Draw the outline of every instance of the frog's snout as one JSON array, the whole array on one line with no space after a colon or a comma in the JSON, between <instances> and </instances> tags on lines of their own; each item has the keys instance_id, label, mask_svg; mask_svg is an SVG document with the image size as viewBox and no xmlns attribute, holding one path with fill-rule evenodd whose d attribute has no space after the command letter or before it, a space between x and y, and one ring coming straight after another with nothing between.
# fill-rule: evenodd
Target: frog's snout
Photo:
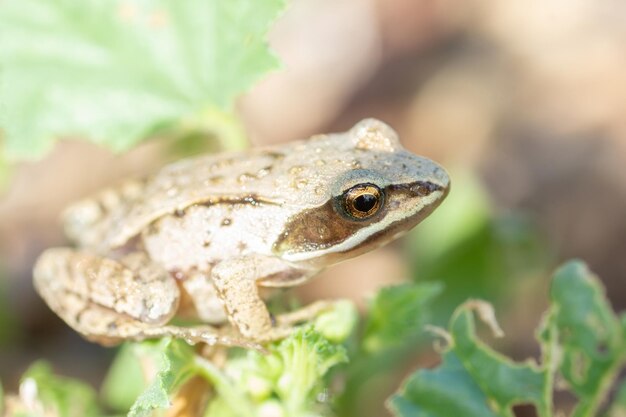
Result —
<instances>
[{"instance_id":1,"label":"frog's snout","mask_svg":"<svg viewBox=\"0 0 626 417\"><path fill-rule=\"evenodd\" d=\"M416 181L411 185L410 190L411 194L415 197L426 197L430 196L435 197L436 200L443 200L448 195L450 187L450 178L446 171L441 167L436 164L431 162L435 167L429 176Z\"/></svg>"}]
</instances>

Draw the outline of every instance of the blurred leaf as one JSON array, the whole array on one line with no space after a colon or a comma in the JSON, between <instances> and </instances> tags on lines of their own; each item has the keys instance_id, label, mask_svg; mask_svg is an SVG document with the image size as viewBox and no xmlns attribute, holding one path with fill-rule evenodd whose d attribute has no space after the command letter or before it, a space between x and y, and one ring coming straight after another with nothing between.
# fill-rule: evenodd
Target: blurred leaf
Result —
<instances>
[{"instance_id":1,"label":"blurred leaf","mask_svg":"<svg viewBox=\"0 0 626 417\"><path fill-rule=\"evenodd\" d=\"M239 129L219 115L230 110L236 96L249 87L266 72L277 67L277 61L268 49L265 36L271 23L283 7L284 0L230 1L123 0L99 1L49 0L7 0L0 3L0 63L1 71L0 96L2 125L6 132L6 156L11 159L37 157L47 152L58 137L87 137L94 142L105 144L116 151L126 149L160 129L184 126L187 133L195 131L235 131Z\"/></svg>"},{"instance_id":2,"label":"blurred leaf","mask_svg":"<svg viewBox=\"0 0 626 417\"><path fill-rule=\"evenodd\" d=\"M558 269L553 278L551 290L551 303L548 325L553 324L558 332L558 341L561 346L561 360L559 369L572 391L581 400L571 416L576 417L593 415L606 395L611 383L615 378L626 353L624 335L621 324L606 299L599 280L589 271L585 264L579 261L571 261Z\"/></svg>"},{"instance_id":3,"label":"blurred leaf","mask_svg":"<svg viewBox=\"0 0 626 417\"><path fill-rule=\"evenodd\" d=\"M195 368L195 354L192 347L181 340L174 340L164 339L153 345L157 349L162 351L162 362L158 368L159 370L154 380L136 400L127 416L132 417L142 417L150 415L154 409L166 409L171 405L170 397L182 383L196 373Z\"/></svg>"},{"instance_id":4,"label":"blurred leaf","mask_svg":"<svg viewBox=\"0 0 626 417\"><path fill-rule=\"evenodd\" d=\"M507 300L518 296L516 290L522 278L531 278L547 268L551 258L549 249L531 219L519 213L496 214L492 212L487 194L473 174L466 172L453 176L453 188L447 200L412 233L410 256L414 261L412 270L415 282L436 281L444 283L444 290L433 309L434 323L442 326L457 306L469 298L489 299L496 305L506 305Z\"/></svg>"},{"instance_id":5,"label":"blurred leaf","mask_svg":"<svg viewBox=\"0 0 626 417\"><path fill-rule=\"evenodd\" d=\"M333 343L342 343L351 335L355 328L358 318L358 312L354 303L348 300L343 300L335 302L333 308L320 314L315 318L313 326L324 338Z\"/></svg>"},{"instance_id":6,"label":"blurred leaf","mask_svg":"<svg viewBox=\"0 0 626 417\"><path fill-rule=\"evenodd\" d=\"M101 389L101 395L105 403L110 407L121 412L127 412L146 387L146 382L142 370L140 360L136 352L136 345L126 343L120 348L112 364L109 368Z\"/></svg>"},{"instance_id":7,"label":"blurred leaf","mask_svg":"<svg viewBox=\"0 0 626 417\"><path fill-rule=\"evenodd\" d=\"M51 415L58 417L89 417L102 415L97 406L95 391L86 384L72 379L54 375L50 366L43 362L37 362L26 371L22 378L20 391L39 403L43 409L40 417ZM29 417L36 417L31 414Z\"/></svg>"},{"instance_id":8,"label":"blurred leaf","mask_svg":"<svg viewBox=\"0 0 626 417\"><path fill-rule=\"evenodd\" d=\"M485 223L492 217L491 204L487 192L474 174L467 172L458 172L452 171L450 175L453 182L452 191L440 207L421 223L414 233L414 250L429 259L437 258L455 248L459 243L473 236L482 229Z\"/></svg>"},{"instance_id":9,"label":"blurred leaf","mask_svg":"<svg viewBox=\"0 0 626 417\"><path fill-rule=\"evenodd\" d=\"M194 155L213 152L226 149L231 150L243 149L248 146L246 133L238 117L229 111L223 111L215 107L211 107L202 112L183 119L171 129L163 131L163 136L170 140L173 157L178 159Z\"/></svg>"},{"instance_id":10,"label":"blurred leaf","mask_svg":"<svg viewBox=\"0 0 626 417\"><path fill-rule=\"evenodd\" d=\"M432 319L431 312L433 301L442 290L442 286L437 283L406 283L399 285L382 288L371 302L361 338L350 355L350 361L348 365L344 391L337 400L338 414L342 416L360 416L368 412L373 404L380 404L392 389L393 378L394 373L400 371L399 367L404 366L409 355L413 355L424 333L424 325ZM387 385L388 392L383 391Z\"/></svg>"},{"instance_id":11,"label":"blurred leaf","mask_svg":"<svg viewBox=\"0 0 626 417\"><path fill-rule=\"evenodd\" d=\"M371 304L365 326L362 347L367 353L376 353L388 349L395 348L414 343L416 338L422 334L424 326L428 319L426 306L438 295L442 292L443 288L439 283L428 283L420 284L407 283L399 285L385 287L380 290Z\"/></svg>"}]
</instances>

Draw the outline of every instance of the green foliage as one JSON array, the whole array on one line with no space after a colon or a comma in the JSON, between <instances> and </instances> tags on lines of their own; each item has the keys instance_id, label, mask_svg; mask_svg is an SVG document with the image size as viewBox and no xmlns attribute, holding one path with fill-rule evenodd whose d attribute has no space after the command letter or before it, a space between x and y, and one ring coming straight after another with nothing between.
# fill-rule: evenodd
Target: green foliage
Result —
<instances>
[{"instance_id":1,"label":"green foliage","mask_svg":"<svg viewBox=\"0 0 626 417\"><path fill-rule=\"evenodd\" d=\"M362 343L362 348L369 354L385 352L405 346L412 346L421 335L428 316L425 310L432 300L443 291L443 287L438 283L426 283L419 285L410 283L386 287L380 290L371 304L364 332Z\"/></svg>"},{"instance_id":2,"label":"green foliage","mask_svg":"<svg viewBox=\"0 0 626 417\"><path fill-rule=\"evenodd\" d=\"M582 262L571 262L563 267L555 274L551 290L551 305L547 328L543 333L544 343L547 343L546 333L555 332L559 346L561 360L559 364L559 370L573 393L581 400L571 416L576 417L594 415L621 366L626 354L626 341L621 323L604 296L604 291L596 277L588 271Z\"/></svg>"},{"instance_id":3,"label":"green foliage","mask_svg":"<svg viewBox=\"0 0 626 417\"><path fill-rule=\"evenodd\" d=\"M50 366L43 362L37 362L31 366L23 376L21 383L21 392L29 401L27 408L21 415L31 417L44 417L48 416L69 417L94 417L103 415L97 406L96 393L91 387L79 381L54 375Z\"/></svg>"},{"instance_id":4,"label":"green foliage","mask_svg":"<svg viewBox=\"0 0 626 417\"><path fill-rule=\"evenodd\" d=\"M231 410L229 415L258 415L263 408L273 407L280 411L278 415L289 416L302 416L327 415L328 410L324 411L326 404L316 404L317 396L323 393L325 376L332 367L347 361L346 350L340 345L332 344L310 326L298 330L291 336L271 347L268 354L250 351L245 355L232 359L224 370L227 375L238 375L239 385L231 381L227 390L216 385L217 390L222 399L243 398L243 401L227 401L213 405L209 411L208 416L222 416L216 410L224 410L226 404ZM233 409L234 404L241 408L242 404L247 404L246 410L256 410L255 414L243 413ZM236 395L228 391L237 391Z\"/></svg>"},{"instance_id":5,"label":"green foliage","mask_svg":"<svg viewBox=\"0 0 626 417\"><path fill-rule=\"evenodd\" d=\"M121 347L109 369L101 389L101 397L107 406L117 411L122 412L129 410L135 401L146 387L146 382L140 361L139 363L140 358L157 360L161 357L155 358L154 349L150 344L146 345L151 349L146 349L144 345L126 343Z\"/></svg>"},{"instance_id":6,"label":"green foliage","mask_svg":"<svg viewBox=\"0 0 626 417\"><path fill-rule=\"evenodd\" d=\"M492 211L488 196L473 173L467 172L453 173L453 191L442 205L417 228L411 236L410 258L414 261L412 270L416 282L430 281L444 283L444 289L432 311L435 324L443 326L457 306L469 298L488 299L498 307L507 305L512 300L520 298L517 289L544 272L551 261L550 251L537 229L528 218L518 213L497 214Z\"/></svg>"},{"instance_id":7,"label":"green foliage","mask_svg":"<svg viewBox=\"0 0 626 417\"><path fill-rule=\"evenodd\" d=\"M319 316L313 323L299 328L288 338L270 345L266 353L230 349L224 361L212 362L183 341L166 339L129 345L121 350L103 388L105 402L120 412L130 409L129 417L159 415L172 405L172 398L199 378L207 383L212 394L205 417L236 417L269 415L287 417L340 416L362 415L371 398L362 395L367 384L379 377L386 377L416 349L434 299L441 291L440 285L428 283L399 285L381 290L373 300L361 332L354 332L356 313L350 302L338 302L333 310ZM578 400L571 417L624 417L626 408L626 384L621 384L608 405L611 389L626 361L625 315L618 317L612 310L596 277L580 261L572 261L557 270L552 280L549 306L537 334L542 353L540 361L516 362L497 352L478 338L475 317L480 318L497 338L502 336L491 304L471 299L460 306L451 317L447 330L430 328L446 342L442 355L442 363L434 369L421 369L409 377L387 404L395 415L401 417L513 417L515 405L533 405L539 417L563 415L554 409L553 398L557 380L566 386ZM53 375L48 365L36 364L24 375L21 392L29 398L29 407L7 417L55 415L59 417L102 416L93 390L82 383ZM332 377L340 374L345 391L332 402L329 389ZM147 385L139 373L152 368Z\"/></svg>"},{"instance_id":8,"label":"green foliage","mask_svg":"<svg viewBox=\"0 0 626 417\"><path fill-rule=\"evenodd\" d=\"M195 356L193 348L183 341L178 340L163 339L154 345L149 343L144 345L147 349L153 350L153 355L162 352L160 360L157 365L158 373L151 383L136 400L132 406L128 415L130 417L142 417L149 416L154 409L167 409L171 404L170 399L170 395L195 373L194 364L194 358Z\"/></svg>"},{"instance_id":9,"label":"green foliage","mask_svg":"<svg viewBox=\"0 0 626 417\"><path fill-rule=\"evenodd\" d=\"M416 347L423 333L424 325L432 319L431 312L434 299L443 289L438 283L407 283L381 289L371 301L361 335L353 340L353 346L349 354L350 363L346 370L345 391L338 397L336 407L340 416L363 416L371 407L384 401L384 391L380 391L379 386L388 386L390 376L406 363L407 359L415 354Z\"/></svg>"},{"instance_id":10,"label":"green foliage","mask_svg":"<svg viewBox=\"0 0 626 417\"><path fill-rule=\"evenodd\" d=\"M408 379L399 392L391 398L389 404L396 416L441 417L453 417L459 415L513 417L512 405L532 404L540 417L552 416L554 380L561 377L578 400L572 417L590 417L596 415L625 359L626 342L620 321L609 306L599 282L581 262L573 261L566 264L555 273L550 294L551 303L538 335L543 354L540 364L514 362L491 349L478 339L475 332L473 312L477 312L498 336L499 330L489 305L483 302L470 301L458 308L452 317L445 337L448 343L443 356L443 363L434 370L419 370ZM611 412L616 414L622 405L619 394Z\"/></svg>"},{"instance_id":11,"label":"green foliage","mask_svg":"<svg viewBox=\"0 0 626 417\"><path fill-rule=\"evenodd\" d=\"M173 0L108 1L86 0L5 0L0 5L0 81L1 124L6 133L3 152L8 159L37 157L49 150L56 139L63 137L83 137L116 150L123 150L165 128L183 136L195 132L215 132L232 147L243 142L239 124L229 113L235 98L268 71L277 67L277 61L268 49L265 38L269 26L283 7L284 0L181 1Z\"/></svg>"},{"instance_id":12,"label":"green foliage","mask_svg":"<svg viewBox=\"0 0 626 417\"><path fill-rule=\"evenodd\" d=\"M170 407L172 398L186 383L197 383L192 378L199 377L210 383L215 391L206 416L232 417L262 415L269 410L284 416L303 416L328 415L329 403L318 403L317 398L325 392L330 369L347 361L346 349L341 345L353 331L356 320L356 311L353 303L342 301L334 304L334 308L318 316L313 324L299 328L290 337L268 346L268 352L264 353L234 349L230 351L228 360L220 367L196 353L194 349L183 341L166 339L127 345L120 350L103 387L103 397L107 405L119 411L131 410L128 415L132 417L147 416ZM143 368L156 369L146 387L140 373Z\"/></svg>"},{"instance_id":13,"label":"green foliage","mask_svg":"<svg viewBox=\"0 0 626 417\"><path fill-rule=\"evenodd\" d=\"M358 320L358 313L354 304L347 300L340 300L335 302L333 308L318 315L314 321L314 328L326 339L333 343L341 343L347 339L352 333Z\"/></svg>"}]
</instances>

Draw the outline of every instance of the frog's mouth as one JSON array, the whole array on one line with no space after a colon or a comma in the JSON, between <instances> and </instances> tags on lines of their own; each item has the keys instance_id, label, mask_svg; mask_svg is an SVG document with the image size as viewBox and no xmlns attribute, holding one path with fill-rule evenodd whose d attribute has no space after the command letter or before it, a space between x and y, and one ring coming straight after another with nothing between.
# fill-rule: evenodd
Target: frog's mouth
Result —
<instances>
[{"instance_id":1,"label":"frog's mouth","mask_svg":"<svg viewBox=\"0 0 626 417\"><path fill-rule=\"evenodd\" d=\"M423 181L385 186L386 205L379 215L366 222L348 221L337 214L331 200L320 207L311 209L291 219L281 235L274 245L274 251L287 261L306 264L311 266L320 265L326 266L361 254L386 244L404 234L419 223L438 207L449 192L449 185Z\"/></svg>"}]
</instances>

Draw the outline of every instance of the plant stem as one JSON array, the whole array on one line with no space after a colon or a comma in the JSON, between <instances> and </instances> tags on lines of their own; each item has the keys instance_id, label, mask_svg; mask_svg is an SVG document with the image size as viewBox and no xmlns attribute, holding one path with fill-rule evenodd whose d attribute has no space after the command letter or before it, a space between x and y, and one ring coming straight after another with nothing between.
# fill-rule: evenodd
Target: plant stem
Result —
<instances>
[{"instance_id":1,"label":"plant stem","mask_svg":"<svg viewBox=\"0 0 626 417\"><path fill-rule=\"evenodd\" d=\"M197 371L202 377L212 383L218 393L226 402L237 416L242 417L249 417L255 415L254 407L245 394L238 390L224 374L213 364L207 360L201 357L196 355L194 359L194 363Z\"/></svg>"}]
</instances>

